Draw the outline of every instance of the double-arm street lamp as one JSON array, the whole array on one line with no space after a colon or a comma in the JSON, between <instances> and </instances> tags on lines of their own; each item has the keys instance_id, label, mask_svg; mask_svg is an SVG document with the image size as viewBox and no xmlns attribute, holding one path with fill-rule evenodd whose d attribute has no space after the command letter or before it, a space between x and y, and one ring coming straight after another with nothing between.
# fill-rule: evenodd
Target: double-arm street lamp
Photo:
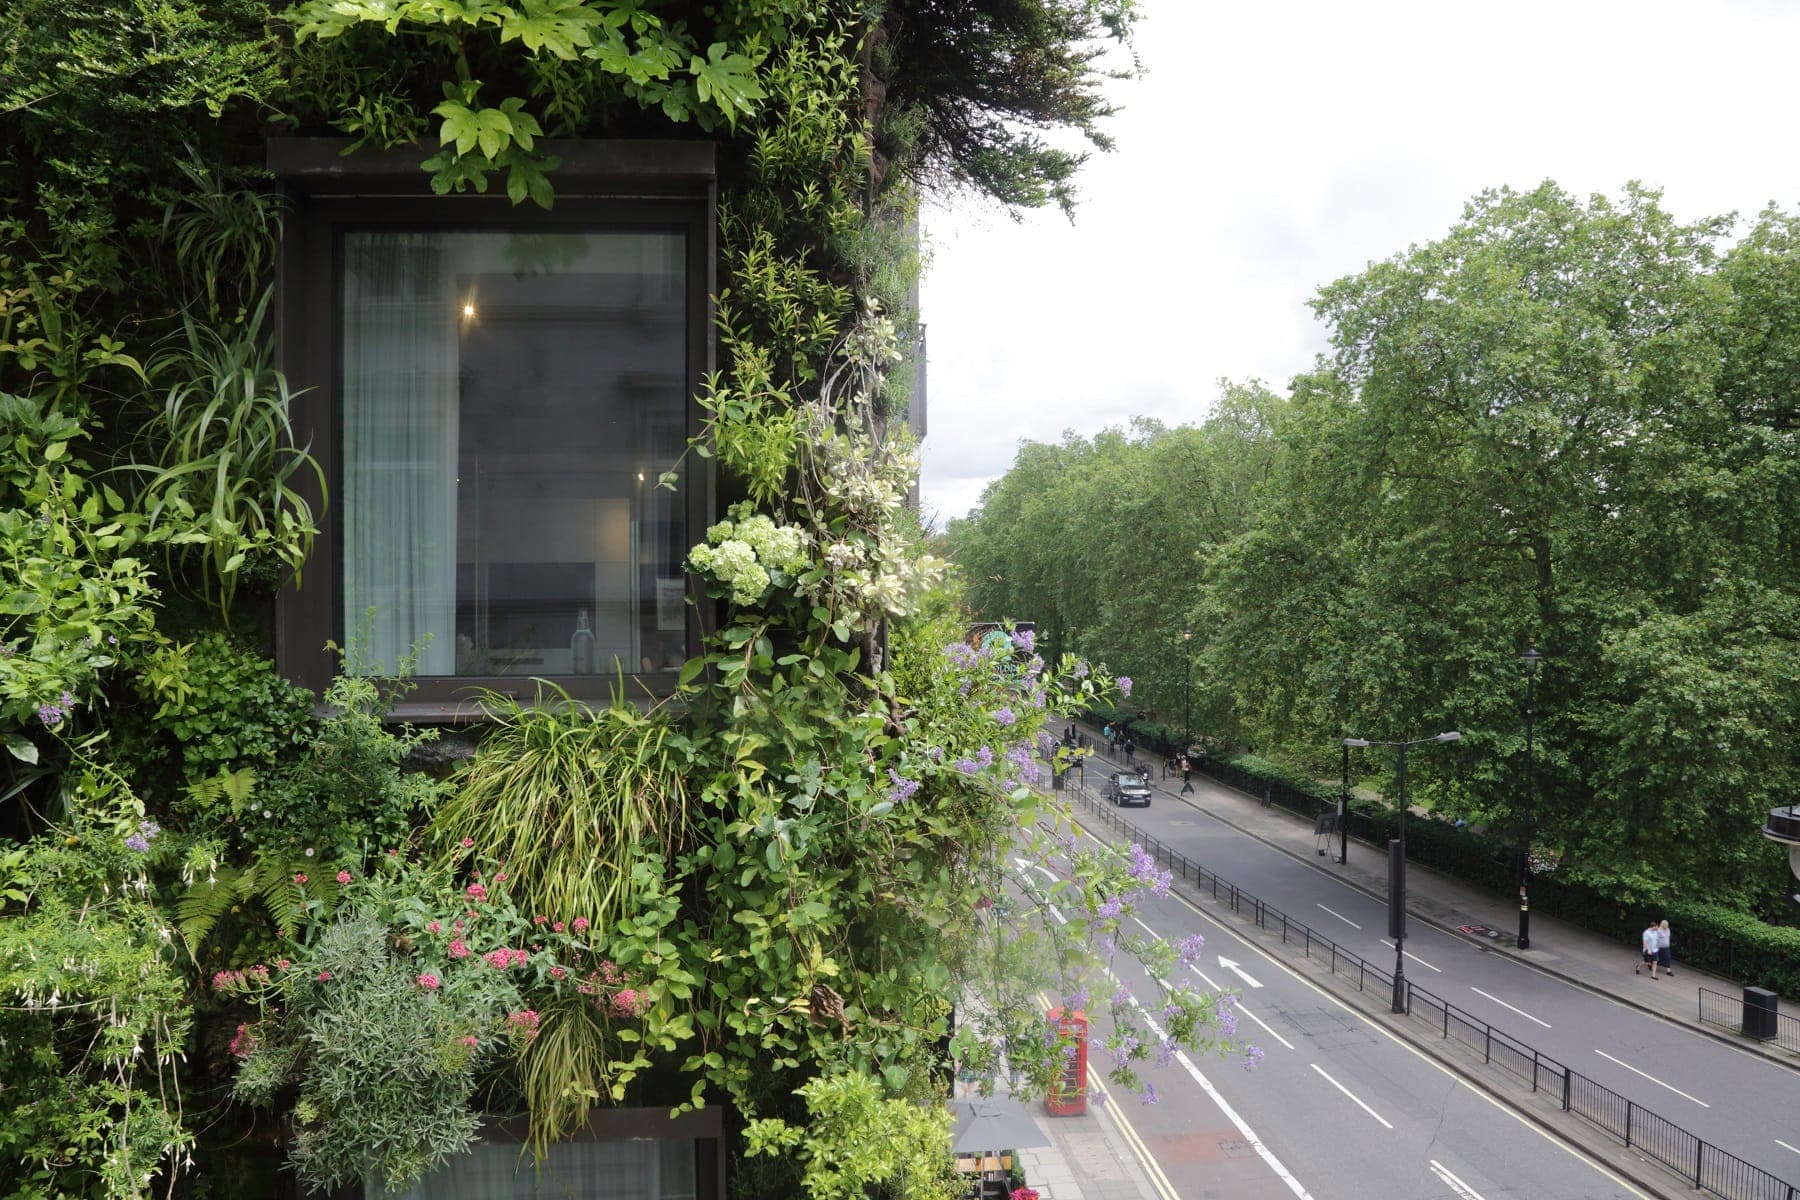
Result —
<instances>
[{"instance_id":1,"label":"double-arm street lamp","mask_svg":"<svg viewBox=\"0 0 1800 1200\"><path fill-rule=\"evenodd\" d=\"M1525 819L1519 859L1519 919L1517 945L1520 950L1529 949L1529 890L1531 881L1530 840L1535 805L1533 762L1534 678L1543 656L1532 643L1520 656L1525 671L1527 687L1526 703L1523 712L1526 736L1525 783L1524 811Z\"/></svg>"},{"instance_id":2,"label":"double-arm street lamp","mask_svg":"<svg viewBox=\"0 0 1800 1200\"><path fill-rule=\"evenodd\" d=\"M1391 747L1397 749L1398 837L1389 843L1389 931L1395 942L1396 964L1393 976L1392 1011L1398 1013L1406 1012L1406 987L1404 978L1405 900L1404 865L1405 858L1406 774L1406 752L1410 747L1434 743L1448 743L1460 740L1460 731L1447 731L1431 737L1406 741L1374 741L1358 738L1344 738L1343 745L1346 749L1379 746Z\"/></svg>"}]
</instances>

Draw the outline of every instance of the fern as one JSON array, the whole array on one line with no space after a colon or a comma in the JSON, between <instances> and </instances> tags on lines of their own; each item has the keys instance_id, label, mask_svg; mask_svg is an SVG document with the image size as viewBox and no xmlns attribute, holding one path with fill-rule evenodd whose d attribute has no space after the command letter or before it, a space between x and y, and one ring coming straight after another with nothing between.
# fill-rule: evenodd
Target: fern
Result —
<instances>
[{"instance_id":1,"label":"fern","mask_svg":"<svg viewBox=\"0 0 1800 1200\"><path fill-rule=\"evenodd\" d=\"M209 880L194 882L178 901L176 907L177 927L187 946L190 956L198 962L199 948L234 901L240 899L238 887L245 872L233 867L220 867Z\"/></svg>"},{"instance_id":2,"label":"fern","mask_svg":"<svg viewBox=\"0 0 1800 1200\"><path fill-rule=\"evenodd\" d=\"M256 857L247 868L220 867L209 880L194 882L176 904L177 926L192 956L198 961L200 948L227 912L256 900L282 937L291 937L305 914L307 901L323 899L324 888L305 874L306 862L297 862L280 853L265 853Z\"/></svg>"},{"instance_id":3,"label":"fern","mask_svg":"<svg viewBox=\"0 0 1800 1200\"><path fill-rule=\"evenodd\" d=\"M186 792L198 810L205 811L225 800L229 800L231 813L238 816L244 811L257 783L257 772L249 766L236 771L220 770L205 778L187 785Z\"/></svg>"}]
</instances>

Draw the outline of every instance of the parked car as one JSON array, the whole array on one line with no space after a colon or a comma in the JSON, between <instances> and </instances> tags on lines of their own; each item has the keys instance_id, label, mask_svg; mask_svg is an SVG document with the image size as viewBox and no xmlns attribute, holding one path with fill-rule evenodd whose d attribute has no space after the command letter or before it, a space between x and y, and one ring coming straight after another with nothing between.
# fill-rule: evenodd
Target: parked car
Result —
<instances>
[{"instance_id":1,"label":"parked car","mask_svg":"<svg viewBox=\"0 0 1800 1200\"><path fill-rule=\"evenodd\" d=\"M1150 806L1152 792L1148 779L1137 771L1121 771L1110 774L1104 794L1106 799L1118 806Z\"/></svg>"}]
</instances>

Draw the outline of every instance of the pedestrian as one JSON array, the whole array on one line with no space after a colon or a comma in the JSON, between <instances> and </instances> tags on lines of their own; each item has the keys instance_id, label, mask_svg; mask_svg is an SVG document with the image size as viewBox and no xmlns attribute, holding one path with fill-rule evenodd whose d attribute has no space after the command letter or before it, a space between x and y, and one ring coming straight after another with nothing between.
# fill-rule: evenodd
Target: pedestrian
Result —
<instances>
[{"instance_id":1,"label":"pedestrian","mask_svg":"<svg viewBox=\"0 0 1800 1200\"><path fill-rule=\"evenodd\" d=\"M1191 762L1185 753L1178 758L1178 764L1182 780L1182 786L1180 794L1191 794L1194 790L1191 783Z\"/></svg>"},{"instance_id":2,"label":"pedestrian","mask_svg":"<svg viewBox=\"0 0 1800 1200\"><path fill-rule=\"evenodd\" d=\"M1123 741L1123 748L1126 762L1128 766L1134 766L1135 742L1128 734Z\"/></svg>"},{"instance_id":3,"label":"pedestrian","mask_svg":"<svg viewBox=\"0 0 1800 1200\"><path fill-rule=\"evenodd\" d=\"M1643 931L1641 937L1641 961L1634 969L1634 974L1639 974L1644 967L1648 967L1652 979L1657 979L1659 928L1654 920Z\"/></svg>"},{"instance_id":4,"label":"pedestrian","mask_svg":"<svg viewBox=\"0 0 1800 1200\"><path fill-rule=\"evenodd\" d=\"M1657 960L1660 967L1669 977L1673 977L1671 951L1671 931L1669 922L1665 918L1657 925Z\"/></svg>"}]
</instances>

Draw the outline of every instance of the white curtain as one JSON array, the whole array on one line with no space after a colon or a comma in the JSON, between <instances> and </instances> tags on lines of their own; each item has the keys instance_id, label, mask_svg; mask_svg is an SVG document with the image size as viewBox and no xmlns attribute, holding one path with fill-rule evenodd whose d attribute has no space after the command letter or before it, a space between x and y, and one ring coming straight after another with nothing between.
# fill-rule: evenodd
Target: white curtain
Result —
<instances>
[{"instance_id":1,"label":"white curtain","mask_svg":"<svg viewBox=\"0 0 1800 1200\"><path fill-rule=\"evenodd\" d=\"M458 328L461 308L445 253L447 235L427 233L362 233L346 235L342 351L344 578L344 624L366 674L393 674L403 656L417 649L419 675L449 675L455 672L456 540L456 485L459 423Z\"/></svg>"}]
</instances>

